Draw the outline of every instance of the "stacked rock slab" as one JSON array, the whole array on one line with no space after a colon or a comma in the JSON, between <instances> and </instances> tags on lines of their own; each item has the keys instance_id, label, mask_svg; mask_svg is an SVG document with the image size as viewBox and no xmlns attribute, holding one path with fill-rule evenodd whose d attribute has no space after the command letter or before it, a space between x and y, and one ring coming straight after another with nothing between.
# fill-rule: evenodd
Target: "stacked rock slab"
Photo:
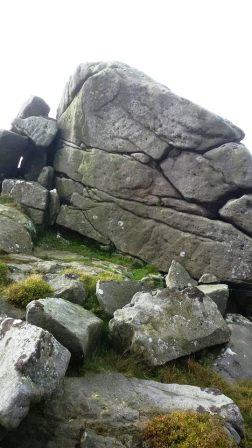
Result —
<instances>
[{"instance_id":1,"label":"stacked rock slab","mask_svg":"<svg viewBox=\"0 0 252 448\"><path fill-rule=\"evenodd\" d=\"M124 64L118 63L87 63L79 66L67 85L58 110L59 134L54 166L57 176L56 182L62 203L57 223L104 244L112 243L120 250L154 264L161 270L166 271L173 260L181 261L192 277L198 279L205 273L217 276L220 281L239 282L252 281L252 241L247 228L247 220L241 224L240 207L233 207L228 217L223 208L228 201L240 198L250 192L252 187L252 158L246 147L240 143L244 136L243 132L231 123L180 97L142 73Z\"/></svg>"}]
</instances>

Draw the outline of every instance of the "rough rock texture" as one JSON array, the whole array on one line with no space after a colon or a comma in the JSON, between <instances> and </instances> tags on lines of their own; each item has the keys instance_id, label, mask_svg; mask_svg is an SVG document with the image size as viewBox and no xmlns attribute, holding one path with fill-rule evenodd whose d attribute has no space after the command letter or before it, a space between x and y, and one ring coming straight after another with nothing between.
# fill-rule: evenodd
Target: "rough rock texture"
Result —
<instances>
[{"instance_id":1,"label":"rough rock texture","mask_svg":"<svg viewBox=\"0 0 252 448\"><path fill-rule=\"evenodd\" d=\"M7 195L14 199L18 203L22 205L27 213L35 223L40 224L44 223L46 219L46 215L47 209L49 202L49 192L37 182L28 182L23 180L15 179L4 179L2 186L2 194Z\"/></svg>"},{"instance_id":2,"label":"rough rock texture","mask_svg":"<svg viewBox=\"0 0 252 448\"><path fill-rule=\"evenodd\" d=\"M198 387L173 384L165 384L133 378L127 378L121 374L115 373L102 373L100 374L86 374L84 378L65 378L64 387L60 390L41 408L34 408L32 413L20 426L15 432L9 434L2 444L2 448L16 448L16 441L19 440L19 448L74 448L81 446L80 441L85 439L85 433L94 430L93 437L108 437L115 438L118 443L115 447L120 447L135 448L139 447L139 430L144 422L155 415L165 414L174 410L197 410L211 412L221 415L237 431L242 435L243 429L242 419L239 409L232 400L212 389L203 389ZM98 448L112 448L114 445L106 445L103 439L103 445L93 445Z\"/></svg>"},{"instance_id":3,"label":"rough rock texture","mask_svg":"<svg viewBox=\"0 0 252 448\"><path fill-rule=\"evenodd\" d=\"M239 228L244 231L251 235L252 235L252 194L248 195L244 195L237 199L233 199L229 201L221 208L219 212L222 217L234 224Z\"/></svg>"},{"instance_id":4,"label":"rough rock texture","mask_svg":"<svg viewBox=\"0 0 252 448\"><path fill-rule=\"evenodd\" d=\"M102 327L102 321L89 311L81 307L60 298L48 298L43 300L33 301L28 304L26 317L28 322L43 328L53 334L55 338L77 358L86 357L96 350L100 340Z\"/></svg>"},{"instance_id":5,"label":"rough rock texture","mask_svg":"<svg viewBox=\"0 0 252 448\"><path fill-rule=\"evenodd\" d=\"M38 327L25 323L20 320L15 320L7 317L0 325L0 384L1 390L0 413L0 423L4 428L11 429L18 427L22 419L27 415L31 403L37 401L50 394L56 389L60 381L64 377L70 358L70 354L52 335Z\"/></svg>"},{"instance_id":6,"label":"rough rock texture","mask_svg":"<svg viewBox=\"0 0 252 448\"><path fill-rule=\"evenodd\" d=\"M113 316L114 312L119 309L130 303L134 295L138 292L149 289L145 287L141 282L134 281L128 280L130 281L98 281L96 287L96 295L99 302L102 308L108 315Z\"/></svg>"},{"instance_id":7,"label":"rough rock texture","mask_svg":"<svg viewBox=\"0 0 252 448\"><path fill-rule=\"evenodd\" d=\"M53 167L49 166L44 166L39 175L38 179L38 183L48 190L51 190L53 187L54 175L54 171Z\"/></svg>"},{"instance_id":8,"label":"rough rock texture","mask_svg":"<svg viewBox=\"0 0 252 448\"><path fill-rule=\"evenodd\" d=\"M24 119L33 116L38 116L47 117L49 113L50 109L49 105L41 98L37 96L31 96L23 105L19 112L16 118L20 118Z\"/></svg>"},{"instance_id":9,"label":"rough rock texture","mask_svg":"<svg viewBox=\"0 0 252 448\"><path fill-rule=\"evenodd\" d=\"M25 156L28 146L28 138L18 135L13 132L5 130L0 130L0 182L6 177L15 176L18 172L18 165L21 157Z\"/></svg>"},{"instance_id":10,"label":"rough rock texture","mask_svg":"<svg viewBox=\"0 0 252 448\"><path fill-rule=\"evenodd\" d=\"M224 315L226 310L229 296L229 292L228 285L222 284L216 284L210 285L205 284L197 286L197 288L213 300L216 304L222 315Z\"/></svg>"},{"instance_id":11,"label":"rough rock texture","mask_svg":"<svg viewBox=\"0 0 252 448\"><path fill-rule=\"evenodd\" d=\"M54 164L57 178L56 183L62 204L57 223L105 244L113 244L120 250L154 264L161 270L166 271L173 260L181 261L192 277L198 279L205 273L217 276L220 281L237 283L252 281L252 239L233 225L225 222L218 212L228 200L242 196L252 188L252 157L246 147L239 142L244 136L243 132L231 123L174 94L167 88L127 65L117 63L93 63L80 65L67 84L58 112L59 135Z\"/></svg>"},{"instance_id":12,"label":"rough rock texture","mask_svg":"<svg viewBox=\"0 0 252 448\"><path fill-rule=\"evenodd\" d=\"M114 313L114 318L110 321L109 326L112 337L118 347L122 350L128 350L141 356L151 365L162 365L169 361L198 351L204 348L223 343L229 340L230 332L215 303L196 288L188 288L182 291L172 290L167 289L135 294L130 304Z\"/></svg>"},{"instance_id":13,"label":"rough rock texture","mask_svg":"<svg viewBox=\"0 0 252 448\"><path fill-rule=\"evenodd\" d=\"M252 355L251 351L252 339L252 322L239 314L228 314L225 319L231 331L231 339L227 346L225 347L214 361L213 368L225 378L231 381L241 379L251 379L252 375Z\"/></svg>"},{"instance_id":14,"label":"rough rock texture","mask_svg":"<svg viewBox=\"0 0 252 448\"><path fill-rule=\"evenodd\" d=\"M218 283L219 280L218 279L216 276L208 273L204 273L200 278L198 282L200 284L209 284Z\"/></svg>"},{"instance_id":15,"label":"rough rock texture","mask_svg":"<svg viewBox=\"0 0 252 448\"><path fill-rule=\"evenodd\" d=\"M199 283L198 282L191 278L191 277L181 264L173 260L170 267L167 275L165 279L167 288L176 288L180 290L182 290L188 287L197 285Z\"/></svg>"},{"instance_id":16,"label":"rough rock texture","mask_svg":"<svg viewBox=\"0 0 252 448\"><path fill-rule=\"evenodd\" d=\"M49 285L53 288L54 292L54 297L59 297L69 301L76 304L82 305L85 303L86 295L85 289L82 282L78 278L77 276L70 274L53 274L48 273L44 278Z\"/></svg>"},{"instance_id":17,"label":"rough rock texture","mask_svg":"<svg viewBox=\"0 0 252 448\"><path fill-rule=\"evenodd\" d=\"M15 132L28 137L33 141L36 146L41 147L47 148L53 141L56 136L58 129L57 122L54 120L39 116L32 116L23 119L21 118L17 118L13 121L12 125Z\"/></svg>"},{"instance_id":18,"label":"rough rock texture","mask_svg":"<svg viewBox=\"0 0 252 448\"><path fill-rule=\"evenodd\" d=\"M0 253L31 253L33 245L32 242L32 238L35 234L35 229L32 221L19 210L13 207L9 206L5 206L0 204Z\"/></svg>"},{"instance_id":19,"label":"rough rock texture","mask_svg":"<svg viewBox=\"0 0 252 448\"><path fill-rule=\"evenodd\" d=\"M60 210L60 201L57 190L55 189L49 191L49 208L48 212L49 216L49 221L50 225L54 225Z\"/></svg>"}]
</instances>

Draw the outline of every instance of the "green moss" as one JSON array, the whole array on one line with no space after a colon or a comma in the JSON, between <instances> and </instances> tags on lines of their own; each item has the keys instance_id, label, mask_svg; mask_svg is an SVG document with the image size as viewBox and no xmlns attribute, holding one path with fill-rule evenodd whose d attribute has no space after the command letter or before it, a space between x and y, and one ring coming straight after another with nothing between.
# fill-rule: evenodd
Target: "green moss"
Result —
<instances>
[{"instance_id":1,"label":"green moss","mask_svg":"<svg viewBox=\"0 0 252 448\"><path fill-rule=\"evenodd\" d=\"M214 447L223 448L229 448L237 446L234 441L232 442L225 429L223 422L223 420L216 416L211 415L207 413L201 413L190 411L176 411L163 416L156 417L149 422L145 428L143 437L147 448L210 448Z\"/></svg>"},{"instance_id":2,"label":"green moss","mask_svg":"<svg viewBox=\"0 0 252 448\"><path fill-rule=\"evenodd\" d=\"M14 200L14 199L7 195L1 195L0 198L0 204L3 205L8 206L19 209L20 210L22 209L21 205L16 203Z\"/></svg>"},{"instance_id":3,"label":"green moss","mask_svg":"<svg viewBox=\"0 0 252 448\"><path fill-rule=\"evenodd\" d=\"M8 301L17 306L21 307L25 307L30 301L42 299L52 295L54 291L50 285L44 281L40 275L31 275L21 281L15 282L5 289L4 293Z\"/></svg>"},{"instance_id":4,"label":"green moss","mask_svg":"<svg viewBox=\"0 0 252 448\"><path fill-rule=\"evenodd\" d=\"M8 266L3 262L0 262L0 288L1 288L7 285L9 282L8 276L9 272Z\"/></svg>"}]
</instances>

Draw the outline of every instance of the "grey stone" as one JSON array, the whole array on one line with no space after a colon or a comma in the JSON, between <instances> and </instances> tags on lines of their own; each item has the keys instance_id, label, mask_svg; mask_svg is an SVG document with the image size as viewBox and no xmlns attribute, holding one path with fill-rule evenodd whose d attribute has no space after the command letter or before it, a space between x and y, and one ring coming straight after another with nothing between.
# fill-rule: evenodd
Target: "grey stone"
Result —
<instances>
[{"instance_id":1,"label":"grey stone","mask_svg":"<svg viewBox=\"0 0 252 448\"><path fill-rule=\"evenodd\" d=\"M207 273L204 273L200 278L198 282L200 284L207 284L218 283L219 281L219 280L215 275Z\"/></svg>"},{"instance_id":2,"label":"grey stone","mask_svg":"<svg viewBox=\"0 0 252 448\"><path fill-rule=\"evenodd\" d=\"M59 297L69 301L76 304L83 305L85 302L86 297L86 293L82 282L78 278L78 277L72 274L47 274L44 278L49 285L53 288L54 292L54 297Z\"/></svg>"},{"instance_id":3,"label":"grey stone","mask_svg":"<svg viewBox=\"0 0 252 448\"><path fill-rule=\"evenodd\" d=\"M31 253L33 247L32 238L35 234L35 229L33 224L31 220L27 217L19 210L13 207L5 206L0 204L0 253Z\"/></svg>"},{"instance_id":4,"label":"grey stone","mask_svg":"<svg viewBox=\"0 0 252 448\"><path fill-rule=\"evenodd\" d=\"M38 148L32 142L29 144L29 148L23 161L22 166L20 170L20 174L22 178L28 181L38 181L40 174L43 169L47 164L47 149L42 147Z\"/></svg>"},{"instance_id":5,"label":"grey stone","mask_svg":"<svg viewBox=\"0 0 252 448\"><path fill-rule=\"evenodd\" d=\"M28 140L27 138L10 131L0 129L0 181L6 177L15 176L18 174L18 165L21 157L25 156L28 146Z\"/></svg>"},{"instance_id":6,"label":"grey stone","mask_svg":"<svg viewBox=\"0 0 252 448\"><path fill-rule=\"evenodd\" d=\"M120 350L127 350L140 356L150 365L154 366L164 364L170 361L196 352L205 348L220 344L229 341L230 332L215 303L196 288L187 288L181 292L177 290L171 290L167 289L144 293L142 292L135 294L130 304L119 310L115 311L114 318L109 322L109 327L113 340Z\"/></svg>"},{"instance_id":7,"label":"grey stone","mask_svg":"<svg viewBox=\"0 0 252 448\"><path fill-rule=\"evenodd\" d=\"M94 431L90 430L86 430L83 434L80 445L81 448L126 448L126 445L124 445L119 441L115 439L117 438L112 437L99 435Z\"/></svg>"},{"instance_id":8,"label":"grey stone","mask_svg":"<svg viewBox=\"0 0 252 448\"><path fill-rule=\"evenodd\" d=\"M55 138L58 131L57 121L39 116L33 116L26 118L17 118L13 121L12 125L14 130L19 133L28 137L33 141L36 146L41 147L47 148L51 144Z\"/></svg>"},{"instance_id":9,"label":"grey stone","mask_svg":"<svg viewBox=\"0 0 252 448\"><path fill-rule=\"evenodd\" d=\"M113 316L114 312L118 309L122 308L126 305L130 303L135 293L148 289L140 282L130 280L126 281L98 281L96 287L96 295L99 302L102 308L108 315Z\"/></svg>"},{"instance_id":10,"label":"grey stone","mask_svg":"<svg viewBox=\"0 0 252 448\"><path fill-rule=\"evenodd\" d=\"M55 223L60 210L60 202L57 190L55 189L51 190L50 189L49 195L50 193L49 202L49 221L50 225L54 225L54 223Z\"/></svg>"},{"instance_id":11,"label":"grey stone","mask_svg":"<svg viewBox=\"0 0 252 448\"><path fill-rule=\"evenodd\" d=\"M89 311L75 304L69 302L60 298L48 298L46 299L30 302L27 307L26 317L28 322L43 328L53 334L56 339L62 344L77 358L86 357L96 350L100 340L102 328L102 321Z\"/></svg>"},{"instance_id":12,"label":"grey stone","mask_svg":"<svg viewBox=\"0 0 252 448\"><path fill-rule=\"evenodd\" d=\"M242 230L246 232L252 236L252 194L248 195L244 195L237 199L232 199L227 202L219 211L220 215L228 221L234 224Z\"/></svg>"},{"instance_id":13,"label":"grey stone","mask_svg":"<svg viewBox=\"0 0 252 448\"><path fill-rule=\"evenodd\" d=\"M204 284L206 285L201 285L197 286L197 288L214 301L222 315L224 315L226 310L229 296L229 290L228 285L222 284L212 284L214 285L208 284L210 285Z\"/></svg>"},{"instance_id":14,"label":"grey stone","mask_svg":"<svg viewBox=\"0 0 252 448\"><path fill-rule=\"evenodd\" d=\"M50 190L53 188L54 176L54 168L51 166L44 166L41 171L38 178L38 183L48 190Z\"/></svg>"},{"instance_id":15,"label":"grey stone","mask_svg":"<svg viewBox=\"0 0 252 448\"><path fill-rule=\"evenodd\" d=\"M74 448L80 444L80 438L85 440L85 430L90 436L90 431L96 430L105 437L115 438L119 444L114 446L121 448L120 443L128 448L136 447L137 428L154 416L163 415L176 410L199 410L216 414L222 416L226 421L228 428L232 428L242 435L243 431L243 422L241 414L237 406L233 401L216 390L176 384L162 384L158 382L126 377L119 373L104 372L99 374L88 373L83 377L65 378L63 388L57 391L51 399L46 401L42 409L34 408L28 419L22 423L17 430L9 434L3 443L3 448L16 448L18 439L20 448ZM107 448L114 447L106 444L101 446ZM82 426L85 421L85 429Z\"/></svg>"},{"instance_id":16,"label":"grey stone","mask_svg":"<svg viewBox=\"0 0 252 448\"><path fill-rule=\"evenodd\" d=\"M37 182L30 182L22 180L16 179L5 179L2 185L2 194L8 195L12 198L18 203L22 205L27 213L32 219L35 223L40 224L44 222L46 218L46 214L49 201L49 192Z\"/></svg>"},{"instance_id":17,"label":"grey stone","mask_svg":"<svg viewBox=\"0 0 252 448\"><path fill-rule=\"evenodd\" d=\"M193 279L182 265L178 262L174 260L173 260L171 264L167 275L165 279L167 288L175 288L181 290L182 290L188 287L197 285L198 283L197 281Z\"/></svg>"},{"instance_id":18,"label":"grey stone","mask_svg":"<svg viewBox=\"0 0 252 448\"><path fill-rule=\"evenodd\" d=\"M1 320L4 320L4 318L9 317L16 319L25 319L25 311L22 309L14 306L7 300L0 295L0 323L1 325ZM1 317L4 316L6 317Z\"/></svg>"},{"instance_id":19,"label":"grey stone","mask_svg":"<svg viewBox=\"0 0 252 448\"><path fill-rule=\"evenodd\" d=\"M80 65L67 84L58 112L58 119L61 137L80 146L80 142L90 147L100 148L112 152L126 152L130 153L143 152L157 160L164 155L168 146L172 145L182 149L193 149L197 151L203 151L226 142L241 140L244 135L242 131L227 121L176 95L163 85L159 84L139 71L119 62L105 63L89 63Z\"/></svg>"},{"instance_id":20,"label":"grey stone","mask_svg":"<svg viewBox=\"0 0 252 448\"><path fill-rule=\"evenodd\" d=\"M75 181L80 182L82 181L82 175L79 170L80 165L81 166L82 162L85 152L82 150L69 146L65 145L57 150L55 155L54 162L54 168L56 172L63 174Z\"/></svg>"},{"instance_id":21,"label":"grey stone","mask_svg":"<svg viewBox=\"0 0 252 448\"><path fill-rule=\"evenodd\" d=\"M49 395L56 389L60 381L64 377L70 358L70 354L52 335L38 327L25 323L20 320L15 320L7 317L0 325L1 340L0 338L0 383L1 391L0 414L0 424L5 428L10 429L17 428L23 418L27 415L31 403L36 402Z\"/></svg>"},{"instance_id":22,"label":"grey stone","mask_svg":"<svg viewBox=\"0 0 252 448\"><path fill-rule=\"evenodd\" d=\"M71 197L73 193L77 193L81 195L83 192L84 188L82 184L74 181L71 179L66 178L62 177L56 177L55 181L55 185L58 192L59 197L62 202L66 202L70 203Z\"/></svg>"},{"instance_id":23,"label":"grey stone","mask_svg":"<svg viewBox=\"0 0 252 448\"><path fill-rule=\"evenodd\" d=\"M50 108L46 102L41 98L37 96L31 96L23 105L18 114L17 117L22 119L27 118L33 116L37 116L48 117L49 111L50 113Z\"/></svg>"},{"instance_id":24,"label":"grey stone","mask_svg":"<svg viewBox=\"0 0 252 448\"><path fill-rule=\"evenodd\" d=\"M252 379L252 355L251 351L252 337L252 322L239 314L229 314L226 316L226 320L231 332L231 338L228 344L221 352L214 361L213 368L226 379L231 381Z\"/></svg>"}]
</instances>

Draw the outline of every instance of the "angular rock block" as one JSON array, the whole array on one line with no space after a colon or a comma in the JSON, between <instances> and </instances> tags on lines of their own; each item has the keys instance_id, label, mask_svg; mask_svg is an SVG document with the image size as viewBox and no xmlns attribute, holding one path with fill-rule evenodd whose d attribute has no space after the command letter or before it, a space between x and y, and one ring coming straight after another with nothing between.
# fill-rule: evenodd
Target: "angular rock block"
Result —
<instances>
[{"instance_id":1,"label":"angular rock block","mask_svg":"<svg viewBox=\"0 0 252 448\"><path fill-rule=\"evenodd\" d=\"M43 277L49 285L53 288L54 292L54 297L58 297L76 304L83 305L86 299L86 292L82 282L78 278L77 276L70 274L57 274L49 273Z\"/></svg>"},{"instance_id":2,"label":"angular rock block","mask_svg":"<svg viewBox=\"0 0 252 448\"><path fill-rule=\"evenodd\" d=\"M57 121L39 116L31 116L27 118L17 118L13 121L12 125L15 132L30 138L37 147L47 148L51 144L55 138L58 131Z\"/></svg>"},{"instance_id":3,"label":"angular rock block","mask_svg":"<svg viewBox=\"0 0 252 448\"><path fill-rule=\"evenodd\" d=\"M24 119L29 117L36 116L48 117L49 111L50 113L50 108L48 104L41 98L37 96L31 96L23 105L18 114L17 117L18 118Z\"/></svg>"},{"instance_id":4,"label":"angular rock block","mask_svg":"<svg viewBox=\"0 0 252 448\"><path fill-rule=\"evenodd\" d=\"M19 210L13 207L0 204L0 253L31 253L33 247L32 238L36 232L32 221Z\"/></svg>"},{"instance_id":5,"label":"angular rock block","mask_svg":"<svg viewBox=\"0 0 252 448\"><path fill-rule=\"evenodd\" d=\"M165 364L169 361L194 353L205 348L227 342L230 337L230 331L215 303L196 288L187 288L181 292L177 290L171 290L167 289L135 294L130 304L114 313L114 318L109 322L109 327L113 340L120 350L126 350L141 356L148 364L153 366Z\"/></svg>"},{"instance_id":6,"label":"angular rock block","mask_svg":"<svg viewBox=\"0 0 252 448\"><path fill-rule=\"evenodd\" d=\"M94 314L78 305L69 302L60 298L49 298L30 302L27 307L27 311L26 315L27 321L43 328L52 333L56 339L70 351L74 357L78 359L85 358L97 349L100 340L102 328L102 320L96 317Z\"/></svg>"},{"instance_id":7,"label":"angular rock block","mask_svg":"<svg viewBox=\"0 0 252 448\"><path fill-rule=\"evenodd\" d=\"M70 358L70 352L64 347L49 333L38 327L25 323L20 320L5 318L0 325L0 385L1 389L0 412L0 425L7 429L12 429L16 428L27 414L32 403L36 402L49 395L57 388L67 369Z\"/></svg>"},{"instance_id":8,"label":"angular rock block","mask_svg":"<svg viewBox=\"0 0 252 448\"><path fill-rule=\"evenodd\" d=\"M213 300L217 306L222 315L224 315L226 310L229 296L229 290L228 285L222 284L212 284L214 285L208 284L210 285L198 285L197 288L202 292Z\"/></svg>"}]
</instances>

